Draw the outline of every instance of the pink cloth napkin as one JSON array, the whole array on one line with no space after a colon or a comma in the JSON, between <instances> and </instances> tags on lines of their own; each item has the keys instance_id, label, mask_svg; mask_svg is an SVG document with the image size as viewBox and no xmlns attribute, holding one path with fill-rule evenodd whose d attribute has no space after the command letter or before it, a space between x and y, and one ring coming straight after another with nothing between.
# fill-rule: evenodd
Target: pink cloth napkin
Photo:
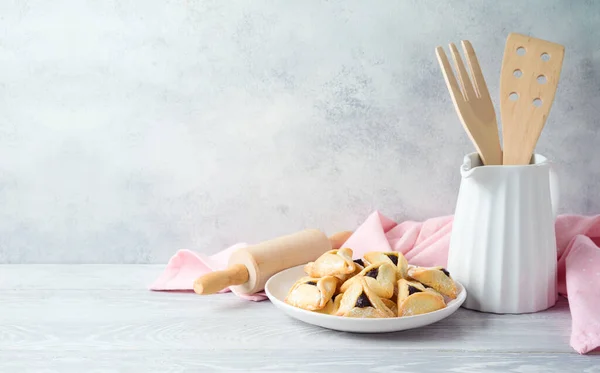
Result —
<instances>
[{"instance_id":1,"label":"pink cloth napkin","mask_svg":"<svg viewBox=\"0 0 600 373\"><path fill-rule=\"evenodd\" d=\"M559 294L568 297L572 321L571 346L582 355L600 346L600 279L600 216L560 215L556 221L556 233L558 253L558 270ZM357 258L369 251L401 251L410 264L422 266L446 266L453 216L437 217L420 222L414 221L405 221L399 224L376 211L370 215L343 245L352 249ZM179 250L170 260L165 270L149 289L157 291L182 290L192 290L194 279L208 272L225 268L230 253L246 244L240 243L211 256L204 256L188 250ZM258 301L267 299L263 292L251 296L237 295L249 300Z\"/></svg>"}]
</instances>

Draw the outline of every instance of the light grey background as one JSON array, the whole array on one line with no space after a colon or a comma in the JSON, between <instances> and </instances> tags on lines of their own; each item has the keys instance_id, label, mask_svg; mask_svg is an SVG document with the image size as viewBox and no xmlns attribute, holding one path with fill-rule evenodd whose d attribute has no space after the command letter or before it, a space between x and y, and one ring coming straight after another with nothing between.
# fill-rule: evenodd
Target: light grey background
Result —
<instances>
[{"instance_id":1,"label":"light grey background","mask_svg":"<svg viewBox=\"0 0 600 373\"><path fill-rule=\"evenodd\" d=\"M434 47L467 38L474 44L494 100L498 103L498 80L505 38L509 32L519 32L565 44L566 54L559 91L537 150L559 163L562 188L561 212L600 214L600 158L598 124L600 109L600 3L588 1L449 1L119 1L59 0L55 1L4 1L0 3L0 262L164 263L179 248L213 253L239 241L254 242L308 227L317 227L329 232L354 228L375 208L395 219L421 219L453 213L463 154L474 151L456 116L434 55Z\"/></svg>"}]
</instances>

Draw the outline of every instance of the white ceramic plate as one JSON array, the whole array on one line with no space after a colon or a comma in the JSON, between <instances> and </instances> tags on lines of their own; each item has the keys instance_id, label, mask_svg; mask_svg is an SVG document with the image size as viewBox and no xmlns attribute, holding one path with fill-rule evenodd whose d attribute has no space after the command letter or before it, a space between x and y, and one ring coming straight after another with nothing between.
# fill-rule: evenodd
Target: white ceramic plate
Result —
<instances>
[{"instance_id":1,"label":"white ceramic plate","mask_svg":"<svg viewBox=\"0 0 600 373\"><path fill-rule=\"evenodd\" d=\"M268 280L265 286L265 292L273 304L290 316L307 323L334 330L359 333L379 333L392 332L416 328L431 324L441 320L451 315L459 308L466 298L466 291L460 283L455 281L459 290L457 298L449 302L446 308L425 314L412 316L379 319L373 318L367 319L343 317L323 314L302 309L286 304L284 300L289 290L294 283L305 274L302 265L277 273Z\"/></svg>"}]
</instances>

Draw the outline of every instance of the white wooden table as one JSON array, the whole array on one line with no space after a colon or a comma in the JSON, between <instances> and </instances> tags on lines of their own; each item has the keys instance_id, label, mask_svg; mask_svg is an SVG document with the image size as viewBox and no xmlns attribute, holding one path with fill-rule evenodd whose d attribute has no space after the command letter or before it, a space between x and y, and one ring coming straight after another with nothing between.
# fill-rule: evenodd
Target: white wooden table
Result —
<instances>
[{"instance_id":1,"label":"white wooden table","mask_svg":"<svg viewBox=\"0 0 600 373\"><path fill-rule=\"evenodd\" d=\"M191 293L162 293L146 291L147 287L164 266L132 265L0 265L0 372L162 372L359 372L573 372L600 372L600 354L581 356L569 347L570 321L565 300L549 311L536 314L514 316L485 314L461 309L449 318L427 327L403 332L377 335L350 334L323 329L299 322L279 312L268 302L247 302L229 294L202 297Z\"/></svg>"}]
</instances>

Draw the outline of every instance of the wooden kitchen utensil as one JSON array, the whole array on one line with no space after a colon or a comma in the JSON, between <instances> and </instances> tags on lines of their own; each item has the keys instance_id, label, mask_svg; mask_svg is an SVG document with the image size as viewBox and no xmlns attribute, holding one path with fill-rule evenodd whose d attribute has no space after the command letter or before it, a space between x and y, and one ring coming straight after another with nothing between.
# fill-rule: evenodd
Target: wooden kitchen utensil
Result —
<instances>
[{"instance_id":1,"label":"wooden kitchen utensil","mask_svg":"<svg viewBox=\"0 0 600 373\"><path fill-rule=\"evenodd\" d=\"M502 165L502 150L500 144L496 115L485 80L472 45L469 41L463 40L462 45L472 78L469 77L456 46L450 42L450 49L454 60L460 83L460 88L454 75L451 67L442 47L436 47L437 57L456 110L464 128L479 154L484 165Z\"/></svg>"},{"instance_id":2,"label":"wooden kitchen utensil","mask_svg":"<svg viewBox=\"0 0 600 373\"><path fill-rule=\"evenodd\" d=\"M246 295L252 294L262 291L267 280L276 273L286 269L313 261L327 251L340 248L343 243L349 238L352 232L338 232L329 238L319 230L310 229L280 237L235 251L230 257L227 270L213 272L198 278L194 284L194 291L198 294L214 294L229 286L238 293Z\"/></svg>"},{"instance_id":3,"label":"wooden kitchen utensil","mask_svg":"<svg viewBox=\"0 0 600 373\"><path fill-rule=\"evenodd\" d=\"M501 119L503 138L503 165L525 165L530 163L540 135L544 127L554 99L562 67L564 55L564 46L551 42L515 33L510 33L506 41L501 72L500 92Z\"/></svg>"}]
</instances>

